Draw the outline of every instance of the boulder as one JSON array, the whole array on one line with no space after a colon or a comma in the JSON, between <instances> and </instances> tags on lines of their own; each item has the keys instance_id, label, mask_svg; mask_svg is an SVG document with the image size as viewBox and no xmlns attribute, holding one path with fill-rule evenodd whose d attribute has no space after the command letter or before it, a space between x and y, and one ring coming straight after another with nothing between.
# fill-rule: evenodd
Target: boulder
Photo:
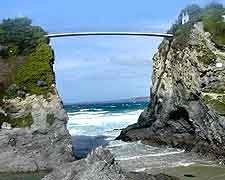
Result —
<instances>
[{"instance_id":1,"label":"boulder","mask_svg":"<svg viewBox=\"0 0 225 180\"><path fill-rule=\"evenodd\" d=\"M68 117L65 111L58 95L49 95L48 101L41 95L31 95L24 98L18 98L5 100L2 106L3 112L7 113L8 117L10 117L10 122L17 122L13 125L17 127L10 130L8 130L10 127L9 123L3 123L0 132L0 172L29 172L54 169L55 167L74 160L72 150L72 141L68 131L66 128Z\"/></svg>"},{"instance_id":2,"label":"boulder","mask_svg":"<svg viewBox=\"0 0 225 180\"><path fill-rule=\"evenodd\" d=\"M119 165L115 162L114 158L110 152L110 151L101 147L100 147L91 152L86 159L84 159L70 163L60 167L56 168L55 170L41 180L97 180L129 180L127 179L134 180L179 180L176 178L161 174L155 175L154 176L149 174L143 173L127 172L123 171Z\"/></svg>"}]
</instances>

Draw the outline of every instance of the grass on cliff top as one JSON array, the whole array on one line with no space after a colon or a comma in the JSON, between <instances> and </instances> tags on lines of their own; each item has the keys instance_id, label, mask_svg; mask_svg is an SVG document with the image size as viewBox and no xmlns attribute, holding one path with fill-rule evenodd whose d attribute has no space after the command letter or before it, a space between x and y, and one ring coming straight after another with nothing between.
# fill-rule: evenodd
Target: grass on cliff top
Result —
<instances>
[{"instance_id":1,"label":"grass on cliff top","mask_svg":"<svg viewBox=\"0 0 225 180\"><path fill-rule=\"evenodd\" d=\"M212 40L213 41L219 46L224 46L225 44L225 21L223 17L224 14L225 16L225 9L222 4L214 3L212 3L201 9L198 5L191 5L182 10L176 22L171 28L168 32L174 34L175 36L175 43L177 48L182 49L186 47L187 46L187 42L194 24L198 22L202 21L204 26L205 31L210 32ZM182 25L182 15L184 12L188 12L190 20L186 23Z\"/></svg>"},{"instance_id":2,"label":"grass on cliff top","mask_svg":"<svg viewBox=\"0 0 225 180\"><path fill-rule=\"evenodd\" d=\"M16 84L16 96L18 96L18 92L25 91L24 93L35 94L41 94L45 95L51 90L51 86L54 82L54 74L52 68L53 61L54 57L52 49L48 46L48 39L44 36L46 33L42 28L37 26L33 26L30 19L26 18L17 18L13 19L7 19L3 20L0 24L0 55L4 60L8 60L8 63L12 63L9 59L14 59L16 60L18 56L24 56L25 62L18 65L17 66L15 71L7 75L11 78L9 85ZM13 97L7 90L8 86L6 89L0 92L0 100L5 96L9 98L15 98L14 92ZM42 85L38 84L38 82L42 82Z\"/></svg>"},{"instance_id":3,"label":"grass on cliff top","mask_svg":"<svg viewBox=\"0 0 225 180\"><path fill-rule=\"evenodd\" d=\"M4 47L2 49L1 47L0 55L4 57L5 58L13 56L21 55L26 55L34 48L38 45L40 41L46 41L46 38L43 36L46 34L44 30L40 27L36 26L32 26L32 22L29 18L23 17L22 18L8 19L3 19L3 20L0 24L0 45Z\"/></svg>"},{"instance_id":4,"label":"grass on cliff top","mask_svg":"<svg viewBox=\"0 0 225 180\"><path fill-rule=\"evenodd\" d=\"M225 9L222 4L212 4L210 7L210 5L206 7L202 13L202 18L204 25L205 30L211 33L212 37L212 40L218 45L225 45L225 20L223 17L225 14Z\"/></svg>"},{"instance_id":5,"label":"grass on cliff top","mask_svg":"<svg viewBox=\"0 0 225 180\"><path fill-rule=\"evenodd\" d=\"M46 43L40 43L34 50L34 51L27 56L27 58L26 63L18 67L17 68L15 78L15 84L19 86L20 87L25 87L26 91L32 94L42 94L46 95L49 91L53 82L54 78L54 76L51 65L53 58L53 53L52 51ZM40 80L45 82L47 84L44 86L38 86L37 83Z\"/></svg>"}]
</instances>

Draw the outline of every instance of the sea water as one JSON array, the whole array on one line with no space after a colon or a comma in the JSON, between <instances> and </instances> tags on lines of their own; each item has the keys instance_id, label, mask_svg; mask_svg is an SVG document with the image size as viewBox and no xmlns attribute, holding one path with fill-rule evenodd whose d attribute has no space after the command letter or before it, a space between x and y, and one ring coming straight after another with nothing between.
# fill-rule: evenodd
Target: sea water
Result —
<instances>
[{"instance_id":1,"label":"sea water","mask_svg":"<svg viewBox=\"0 0 225 180\"><path fill-rule=\"evenodd\" d=\"M136 122L140 114L147 105L147 102L137 102L139 103L131 102L125 102L123 103L110 103L88 104L81 104L65 105L65 109L68 113L69 119L67 126L68 129L73 138L74 151L77 156L84 157L93 149L100 145L105 146L115 143L114 139L120 134L121 129L127 126ZM116 145L120 142L116 141Z\"/></svg>"},{"instance_id":2,"label":"sea water","mask_svg":"<svg viewBox=\"0 0 225 180\"><path fill-rule=\"evenodd\" d=\"M115 157L115 159L122 168L129 171L139 172L144 171L148 173L164 173L176 176L183 180L190 180L194 179L203 180L209 179L214 180L225 180L225 167L223 166L218 167L215 163L199 157L191 153L185 153L183 150L165 147L160 146L160 147L146 145L141 143L140 141L136 142L125 142L114 140L120 133L122 128L124 128L131 124L136 123L138 118L141 113L147 106L149 102L122 102L120 103L111 103L89 104L75 104L65 105L65 109L68 113L69 119L67 126L69 131L72 136L75 154L80 158L84 157L93 149L99 146L103 146L109 149ZM4 174L0 174L0 180L40 180L46 174L19 174L15 175Z\"/></svg>"},{"instance_id":3,"label":"sea water","mask_svg":"<svg viewBox=\"0 0 225 180\"><path fill-rule=\"evenodd\" d=\"M75 154L80 157L84 157L93 149L99 146L103 146L109 149L115 157L115 159L124 169L131 171L137 171L159 172L163 169L181 166L187 166L200 163L209 164L209 162L202 159L191 153L185 153L184 150L165 147L159 147L142 144L140 141L136 142L123 142L115 139L120 133L122 128L137 122L138 118L143 110L148 106L148 102L122 102L118 103L110 103L88 104L77 104L65 105L65 108L68 114L69 118L67 127L73 139L73 143Z\"/></svg>"}]
</instances>

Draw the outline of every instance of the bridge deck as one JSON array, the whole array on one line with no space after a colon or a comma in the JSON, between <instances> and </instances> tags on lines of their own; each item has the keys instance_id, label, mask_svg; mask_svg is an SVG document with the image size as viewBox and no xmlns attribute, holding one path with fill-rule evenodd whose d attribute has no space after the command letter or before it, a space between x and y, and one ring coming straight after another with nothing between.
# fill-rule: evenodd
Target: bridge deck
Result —
<instances>
[{"instance_id":1,"label":"bridge deck","mask_svg":"<svg viewBox=\"0 0 225 180\"><path fill-rule=\"evenodd\" d=\"M102 36L106 35L115 36L150 36L159 37L172 38L173 36L172 34L158 33L153 33L137 32L77 32L75 33L66 33L50 34L46 35L47 37L52 38L61 37L78 36L96 36L100 35Z\"/></svg>"}]
</instances>

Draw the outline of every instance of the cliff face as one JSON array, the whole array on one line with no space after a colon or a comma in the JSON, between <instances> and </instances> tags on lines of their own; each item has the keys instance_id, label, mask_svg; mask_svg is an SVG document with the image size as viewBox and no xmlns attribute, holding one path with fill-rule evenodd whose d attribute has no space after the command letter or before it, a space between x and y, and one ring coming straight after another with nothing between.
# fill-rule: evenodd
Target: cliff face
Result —
<instances>
[{"instance_id":1,"label":"cliff face","mask_svg":"<svg viewBox=\"0 0 225 180\"><path fill-rule=\"evenodd\" d=\"M55 81L53 69L54 57L53 51L48 44L48 40L43 35L43 31L39 27L31 26L29 19L4 20L0 27L1 32L0 37L0 116L0 172L22 172L44 170L48 170L60 165L65 162L73 160L72 153L72 145L71 138L66 128L66 124L68 119L67 115L63 108L63 105L55 87Z\"/></svg>"},{"instance_id":2,"label":"cliff face","mask_svg":"<svg viewBox=\"0 0 225 180\"><path fill-rule=\"evenodd\" d=\"M68 117L64 110L58 94L52 94L46 99L41 95L31 95L23 99L17 98L4 101L5 105L1 107L1 112L12 119L11 121L16 121L25 127L13 128L11 126L8 122L0 131L0 172L22 172L44 170L51 169L64 163L72 160L72 148L70 136L66 128L66 124ZM3 116L1 120L5 121Z\"/></svg>"},{"instance_id":3,"label":"cliff face","mask_svg":"<svg viewBox=\"0 0 225 180\"><path fill-rule=\"evenodd\" d=\"M225 97L225 51L212 42L210 33L204 31L203 24L199 22L193 26L190 34L188 36L188 40L185 46L181 48L177 42L176 36L171 42L167 40L163 41L153 59L153 69L151 95L151 103L147 109L142 113L137 123L128 127L122 131L121 135L116 139L121 139L126 141L133 140L142 140L146 143L153 144L163 144L195 151L205 154L213 154L217 156L225 156Z\"/></svg>"}]
</instances>

